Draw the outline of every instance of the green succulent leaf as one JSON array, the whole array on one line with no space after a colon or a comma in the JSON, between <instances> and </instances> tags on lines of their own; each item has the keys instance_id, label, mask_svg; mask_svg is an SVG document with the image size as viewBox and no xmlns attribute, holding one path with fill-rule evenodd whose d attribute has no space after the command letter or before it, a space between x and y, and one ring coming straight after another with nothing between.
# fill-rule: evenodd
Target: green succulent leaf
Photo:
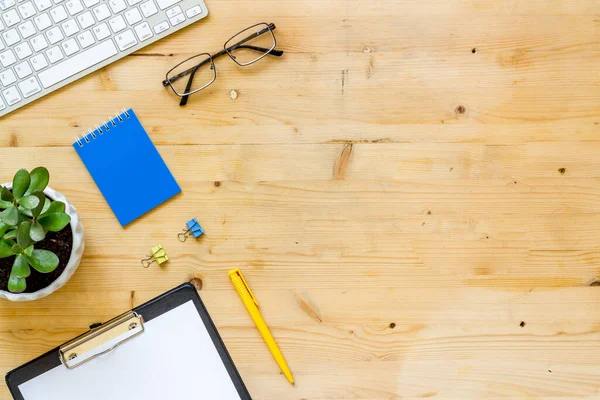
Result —
<instances>
[{"instance_id":1,"label":"green succulent leaf","mask_svg":"<svg viewBox=\"0 0 600 400\"><path fill-rule=\"evenodd\" d=\"M25 193L28 189L30 185L30 176L29 172L25 169L20 169L15 175L13 179L12 193L15 198L20 199Z\"/></svg>"},{"instance_id":2,"label":"green succulent leaf","mask_svg":"<svg viewBox=\"0 0 600 400\"><path fill-rule=\"evenodd\" d=\"M32 226L31 222L27 221L20 224L17 230L17 244L23 249L24 249L31 245L33 241L30 235L31 226Z\"/></svg>"},{"instance_id":3,"label":"green succulent leaf","mask_svg":"<svg viewBox=\"0 0 600 400\"><path fill-rule=\"evenodd\" d=\"M1 200L2 195L1 194L5 187L1 186L0 187L0 209L4 209L10 206L11 204L11 202L10 201L6 201L2 199ZM9 193L11 192L9 191L8 191Z\"/></svg>"},{"instance_id":4,"label":"green succulent leaf","mask_svg":"<svg viewBox=\"0 0 600 400\"><path fill-rule=\"evenodd\" d=\"M28 195L21 197L18 201L19 205L20 205L26 209L27 209L31 210L35 208L40 204L40 200L37 196L33 195Z\"/></svg>"},{"instance_id":5,"label":"green succulent leaf","mask_svg":"<svg viewBox=\"0 0 600 400\"><path fill-rule=\"evenodd\" d=\"M44 228L38 221L34 221L31 225L30 232L30 237L34 242L38 242L44 239L45 237L45 232Z\"/></svg>"},{"instance_id":6,"label":"green succulent leaf","mask_svg":"<svg viewBox=\"0 0 600 400\"><path fill-rule=\"evenodd\" d=\"M69 215L65 213L57 213L55 214L48 214L44 216L39 218L39 223L43 226L46 231L56 232L60 231L68 225L71 219Z\"/></svg>"},{"instance_id":7,"label":"green succulent leaf","mask_svg":"<svg viewBox=\"0 0 600 400\"><path fill-rule=\"evenodd\" d=\"M10 292L15 293L21 293L25 291L26 287L26 280L13 274L11 274L9 278L8 284L8 288Z\"/></svg>"},{"instance_id":8,"label":"green succulent leaf","mask_svg":"<svg viewBox=\"0 0 600 400\"><path fill-rule=\"evenodd\" d=\"M30 176L31 181L28 189L25 195L32 194L37 191L43 192L43 190L47 187L49 180L49 174L48 170L44 167L37 167L31 171Z\"/></svg>"},{"instance_id":9,"label":"green succulent leaf","mask_svg":"<svg viewBox=\"0 0 600 400\"><path fill-rule=\"evenodd\" d=\"M8 240L12 240L16 239L16 233L17 233L16 229L12 229L14 230L9 231L4 235L3 239Z\"/></svg>"},{"instance_id":10,"label":"green succulent leaf","mask_svg":"<svg viewBox=\"0 0 600 400\"><path fill-rule=\"evenodd\" d=\"M19 220L19 213L16 207L12 205L6 209L1 213L0 214L0 219L6 224L10 226L15 226L18 224Z\"/></svg>"},{"instance_id":11,"label":"green succulent leaf","mask_svg":"<svg viewBox=\"0 0 600 400\"><path fill-rule=\"evenodd\" d=\"M0 196L1 200L8 202L12 204L13 199L14 201L14 197L13 195L9 189L5 187L2 187L2 190Z\"/></svg>"},{"instance_id":12,"label":"green succulent leaf","mask_svg":"<svg viewBox=\"0 0 600 400\"><path fill-rule=\"evenodd\" d=\"M14 244L13 243L12 250L14 254L18 254L23 252L23 250L18 244Z\"/></svg>"},{"instance_id":13,"label":"green succulent leaf","mask_svg":"<svg viewBox=\"0 0 600 400\"><path fill-rule=\"evenodd\" d=\"M18 224L16 225L19 225L24 222L29 221L30 221L30 219L29 217L25 215L19 210L18 217Z\"/></svg>"},{"instance_id":14,"label":"green succulent leaf","mask_svg":"<svg viewBox=\"0 0 600 400\"><path fill-rule=\"evenodd\" d=\"M32 210L27 209L23 207L19 207L18 210L21 216L22 215L29 218L27 218L28 221L30 217L31 218L33 218Z\"/></svg>"},{"instance_id":15,"label":"green succulent leaf","mask_svg":"<svg viewBox=\"0 0 600 400\"><path fill-rule=\"evenodd\" d=\"M50 200L48 200L42 192L36 192L31 195L38 198L39 202L37 206L31 210L32 217L38 217L43 211L43 210L47 203L49 208L50 204Z\"/></svg>"},{"instance_id":16,"label":"green succulent leaf","mask_svg":"<svg viewBox=\"0 0 600 400\"><path fill-rule=\"evenodd\" d=\"M12 244L6 240L0 239L0 258L5 258L11 256L15 254L12 250Z\"/></svg>"},{"instance_id":17,"label":"green succulent leaf","mask_svg":"<svg viewBox=\"0 0 600 400\"><path fill-rule=\"evenodd\" d=\"M5 209L9 207L12 203L9 201L0 200L0 209ZM1 188L0 191L2 190Z\"/></svg>"},{"instance_id":18,"label":"green succulent leaf","mask_svg":"<svg viewBox=\"0 0 600 400\"><path fill-rule=\"evenodd\" d=\"M11 271L11 275L15 275L21 278L27 278L31 274L31 270L28 262L25 256L19 253L15 259Z\"/></svg>"},{"instance_id":19,"label":"green succulent leaf","mask_svg":"<svg viewBox=\"0 0 600 400\"><path fill-rule=\"evenodd\" d=\"M46 198L45 201L42 211L42 214L48 211L52 203L52 201Z\"/></svg>"},{"instance_id":20,"label":"green succulent leaf","mask_svg":"<svg viewBox=\"0 0 600 400\"><path fill-rule=\"evenodd\" d=\"M47 273L51 272L56 269L59 263L59 259L55 254L50 251L44 250L33 250L31 256L26 256L29 263L33 268L42 273Z\"/></svg>"},{"instance_id":21,"label":"green succulent leaf","mask_svg":"<svg viewBox=\"0 0 600 400\"><path fill-rule=\"evenodd\" d=\"M0 220L0 236L4 235L4 234L10 227L2 222Z\"/></svg>"},{"instance_id":22,"label":"green succulent leaf","mask_svg":"<svg viewBox=\"0 0 600 400\"><path fill-rule=\"evenodd\" d=\"M26 248L23 252L26 256L31 256L34 249L34 247L35 246L31 245L30 246Z\"/></svg>"},{"instance_id":23,"label":"green succulent leaf","mask_svg":"<svg viewBox=\"0 0 600 400\"><path fill-rule=\"evenodd\" d=\"M64 213L66 208L64 203L59 201L54 201L50 203L47 209L42 212L41 216L50 215L48 214Z\"/></svg>"},{"instance_id":24,"label":"green succulent leaf","mask_svg":"<svg viewBox=\"0 0 600 400\"><path fill-rule=\"evenodd\" d=\"M19 212L23 215L30 218L35 218L41 215L47 211L51 205L52 202L48 199L44 197L44 202L40 204L42 208L40 212L41 213L36 216L35 217L33 210L29 210L25 208L21 207L19 207ZM40 207L39 203L37 207ZM37 192L40 193L42 192Z\"/></svg>"}]
</instances>

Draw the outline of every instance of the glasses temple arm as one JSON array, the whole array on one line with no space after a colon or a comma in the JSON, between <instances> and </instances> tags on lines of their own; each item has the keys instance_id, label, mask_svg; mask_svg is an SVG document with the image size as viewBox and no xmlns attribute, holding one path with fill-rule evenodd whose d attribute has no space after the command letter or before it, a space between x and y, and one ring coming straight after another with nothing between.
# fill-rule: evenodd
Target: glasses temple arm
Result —
<instances>
[{"instance_id":1,"label":"glasses temple arm","mask_svg":"<svg viewBox=\"0 0 600 400\"><path fill-rule=\"evenodd\" d=\"M238 46L236 47L233 46L227 49L231 51L238 49L247 49L252 50L263 53L268 53L266 54L271 55L279 57L283 55L285 53L282 51L273 49L271 50L267 48L257 46L245 45Z\"/></svg>"},{"instance_id":2,"label":"glasses temple arm","mask_svg":"<svg viewBox=\"0 0 600 400\"><path fill-rule=\"evenodd\" d=\"M190 74L190 76L186 86L185 93L189 93L191 89L194 77L198 67L197 67L193 69L193 70ZM188 97L187 95L182 97L180 102L180 106L185 106L187 103L189 96Z\"/></svg>"}]
</instances>

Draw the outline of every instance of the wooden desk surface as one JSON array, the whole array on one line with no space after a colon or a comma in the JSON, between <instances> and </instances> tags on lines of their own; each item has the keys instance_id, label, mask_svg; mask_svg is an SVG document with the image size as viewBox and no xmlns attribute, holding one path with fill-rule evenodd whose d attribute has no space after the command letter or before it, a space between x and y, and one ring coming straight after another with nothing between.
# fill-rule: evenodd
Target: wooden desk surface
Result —
<instances>
[{"instance_id":1,"label":"wooden desk surface","mask_svg":"<svg viewBox=\"0 0 600 400\"><path fill-rule=\"evenodd\" d=\"M204 282L201 293L251 393L257 400L523 397L534 398L600 398L600 3L594 0L483 1L333 0L209 0L210 18L8 116L0 122L0 180L7 180L17 168L44 165L51 170L51 186L69 196L83 218L87 237L84 261L69 284L53 296L27 305L0 301L0 372L4 373L85 330L91 323L105 320L194 277ZM184 190L182 195L122 230L71 146L72 138L113 112L133 106ZM218 60L219 80L184 109L159 82L170 66L196 52L215 51L237 30L260 21L274 22L284 56L242 69L226 58ZM298 381L294 389L282 377L228 280L227 270L242 267ZM141 269L139 258L160 242L172 258L167 268ZM178 243L176 233L193 216L206 228L206 236L198 242ZM0 386L0 400L10 399L6 386Z\"/></svg>"}]
</instances>

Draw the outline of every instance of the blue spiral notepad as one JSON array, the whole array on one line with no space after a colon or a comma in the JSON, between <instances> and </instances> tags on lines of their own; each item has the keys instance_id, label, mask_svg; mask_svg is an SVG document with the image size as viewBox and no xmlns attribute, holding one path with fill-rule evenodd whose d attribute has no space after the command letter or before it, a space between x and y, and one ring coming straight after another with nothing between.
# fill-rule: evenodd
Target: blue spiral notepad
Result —
<instances>
[{"instance_id":1,"label":"blue spiral notepad","mask_svg":"<svg viewBox=\"0 0 600 400\"><path fill-rule=\"evenodd\" d=\"M77 152L120 223L123 227L182 191L132 109L129 109L101 124L82 137L77 139L73 146Z\"/></svg>"}]
</instances>

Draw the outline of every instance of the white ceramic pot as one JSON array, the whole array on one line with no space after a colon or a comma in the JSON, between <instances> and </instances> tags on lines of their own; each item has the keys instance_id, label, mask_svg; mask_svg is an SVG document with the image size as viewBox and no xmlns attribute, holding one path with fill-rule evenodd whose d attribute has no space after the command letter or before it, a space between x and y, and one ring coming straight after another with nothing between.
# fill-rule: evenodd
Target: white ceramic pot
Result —
<instances>
[{"instance_id":1,"label":"white ceramic pot","mask_svg":"<svg viewBox=\"0 0 600 400\"><path fill-rule=\"evenodd\" d=\"M43 298L49 295L63 287L73 275L78 267L82 258L84 247L84 232L82 223L76 210L66 197L51 188L47 187L44 191L44 194L51 199L65 203L65 211L71 218L70 225L72 230L73 242L72 249L69 261L65 269L59 277L51 284L47 287L32 293L22 293L18 294L0 290L0 298L5 298L12 301L31 301ZM11 189L12 183L1 185Z\"/></svg>"}]
</instances>

